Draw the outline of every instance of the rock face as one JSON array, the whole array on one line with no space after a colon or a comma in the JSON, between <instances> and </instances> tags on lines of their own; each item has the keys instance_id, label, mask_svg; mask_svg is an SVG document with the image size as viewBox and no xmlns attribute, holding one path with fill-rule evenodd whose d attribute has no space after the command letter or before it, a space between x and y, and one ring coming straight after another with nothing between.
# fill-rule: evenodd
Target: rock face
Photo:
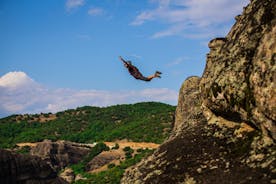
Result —
<instances>
[{"instance_id":1,"label":"rock face","mask_svg":"<svg viewBox=\"0 0 276 184\"><path fill-rule=\"evenodd\" d=\"M236 17L237 21L226 38L216 38L209 43L210 52L207 56L206 68L202 77L191 77L186 80L180 89L178 107L177 105L174 131L169 139L156 150L154 154L132 167L126 170L121 181L123 184L138 183L160 184L171 183L191 184L200 183L212 184L247 183L257 184L262 183L275 183L276 169L275 120L276 112L275 89L276 69L275 65L276 51L276 0L251 0L250 4L245 8L243 14Z\"/></svg>"},{"instance_id":2,"label":"rock face","mask_svg":"<svg viewBox=\"0 0 276 184\"><path fill-rule=\"evenodd\" d=\"M30 150L31 155L35 155L40 157L44 160L48 162L51 166L58 170L64 168L70 164L75 164L77 163L85 157L90 151L90 147L85 146L85 145L74 143L67 141L61 141L53 142L49 140L46 140L40 143L39 143L34 147Z\"/></svg>"},{"instance_id":3,"label":"rock face","mask_svg":"<svg viewBox=\"0 0 276 184\"><path fill-rule=\"evenodd\" d=\"M38 157L27 155L23 155L15 153L10 151L4 150L0 150L0 184L13 184L20 183L25 184L23 183L34 184L66 184L66 181L58 177L56 172L44 161Z\"/></svg>"},{"instance_id":4,"label":"rock face","mask_svg":"<svg viewBox=\"0 0 276 184\"><path fill-rule=\"evenodd\" d=\"M209 44L210 52L207 57L207 62L205 70L200 83L204 100L203 104L215 113L223 116L227 119L235 119L235 121L246 121L253 124L257 128L268 134L276 140L276 90L275 92L276 67L275 63L276 59L276 2L272 0L260 1L262 0L253 0L249 6L244 11L242 15L236 17L237 21L229 33L226 38L213 39Z\"/></svg>"},{"instance_id":5,"label":"rock face","mask_svg":"<svg viewBox=\"0 0 276 184\"><path fill-rule=\"evenodd\" d=\"M62 178L69 183L73 183L75 179L75 175L72 169L70 168L65 168L64 170L60 175L61 179Z\"/></svg>"},{"instance_id":6,"label":"rock face","mask_svg":"<svg viewBox=\"0 0 276 184\"><path fill-rule=\"evenodd\" d=\"M178 104L176 109L175 118L175 122L174 126L173 135L172 137L176 136L182 133L184 129L190 126L197 124L198 120L198 119L202 114L202 112L200 108L202 103L201 96L200 92L198 87L200 82L200 78L195 76L187 79L186 80L181 87L179 94Z\"/></svg>"},{"instance_id":7,"label":"rock face","mask_svg":"<svg viewBox=\"0 0 276 184\"><path fill-rule=\"evenodd\" d=\"M117 150L111 150L109 151L104 151L102 152L98 155L93 158L86 166L86 171L92 171L101 167L113 161L118 160L122 157L122 153L121 153Z\"/></svg>"}]
</instances>

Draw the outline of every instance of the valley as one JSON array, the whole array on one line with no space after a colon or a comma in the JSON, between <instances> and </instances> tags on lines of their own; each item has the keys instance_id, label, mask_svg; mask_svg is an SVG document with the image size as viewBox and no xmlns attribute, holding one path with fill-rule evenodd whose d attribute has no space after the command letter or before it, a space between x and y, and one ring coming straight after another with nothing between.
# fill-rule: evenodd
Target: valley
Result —
<instances>
[{"instance_id":1,"label":"valley","mask_svg":"<svg viewBox=\"0 0 276 184\"><path fill-rule=\"evenodd\" d=\"M140 160L153 152L170 134L172 130L175 110L175 106L153 102L145 102L134 104L119 105L108 107L91 107L87 106L68 110L54 114L50 113L14 115L0 119L0 147L16 153L40 158L53 168L64 182L73 183L100 183L104 180L112 181L112 183L119 183L123 174L125 169L140 161Z\"/></svg>"}]
</instances>

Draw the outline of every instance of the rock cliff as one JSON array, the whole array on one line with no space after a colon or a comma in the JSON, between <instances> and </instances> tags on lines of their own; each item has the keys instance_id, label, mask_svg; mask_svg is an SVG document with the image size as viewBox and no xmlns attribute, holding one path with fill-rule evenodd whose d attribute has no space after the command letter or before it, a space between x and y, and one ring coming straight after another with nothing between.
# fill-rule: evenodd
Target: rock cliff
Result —
<instances>
[{"instance_id":1,"label":"rock cliff","mask_svg":"<svg viewBox=\"0 0 276 184\"><path fill-rule=\"evenodd\" d=\"M23 155L15 153L10 151L4 150L0 150L0 184L13 184L20 183L25 184L23 183L34 184L66 184L66 181L58 177L56 172L44 161L38 157L27 155Z\"/></svg>"},{"instance_id":2,"label":"rock cliff","mask_svg":"<svg viewBox=\"0 0 276 184\"><path fill-rule=\"evenodd\" d=\"M43 140L45 141L39 143L34 147L30 150L31 155L34 155L39 157L46 161L49 164L54 168L58 170L62 169L69 165L70 164L75 164L79 162L81 160L89 153L91 148L87 145L75 143L67 141L61 141L53 142L49 140Z\"/></svg>"},{"instance_id":3,"label":"rock cliff","mask_svg":"<svg viewBox=\"0 0 276 184\"><path fill-rule=\"evenodd\" d=\"M258 0L254 0L244 11L242 15L236 17L237 22L226 37L212 40L209 44L211 50L207 57L207 64L200 84L201 86L202 97L204 98L204 105L215 113L223 116L227 119L235 119L235 121L246 121L276 139L276 128L275 124L276 118L276 95L275 91L276 67L275 63L276 59L276 5L275 1L268 0L264 1Z\"/></svg>"},{"instance_id":4,"label":"rock cliff","mask_svg":"<svg viewBox=\"0 0 276 184\"><path fill-rule=\"evenodd\" d=\"M178 106L176 112L174 131L169 139L152 155L131 168L127 169L121 182L125 184L151 183L183 183L187 184L204 183L210 184L249 183L276 183L276 148L275 144L276 136L275 128L276 104L275 90L276 68L275 64L276 54L276 0L251 0L250 4L245 8L243 14L236 17L236 23L226 37L213 39L209 44L210 52L207 56L206 67L202 77L191 77L186 80L180 89Z\"/></svg>"}]
</instances>

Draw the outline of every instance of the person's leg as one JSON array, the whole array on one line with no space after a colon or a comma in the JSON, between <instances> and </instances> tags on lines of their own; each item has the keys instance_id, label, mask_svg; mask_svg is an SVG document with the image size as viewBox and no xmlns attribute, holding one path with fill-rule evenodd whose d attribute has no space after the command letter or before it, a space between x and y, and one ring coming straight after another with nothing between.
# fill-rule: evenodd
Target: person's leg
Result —
<instances>
[{"instance_id":1,"label":"person's leg","mask_svg":"<svg viewBox=\"0 0 276 184\"><path fill-rule=\"evenodd\" d=\"M145 78L147 78L147 81L151 81L152 79L156 77L155 73L154 75L151 75Z\"/></svg>"},{"instance_id":2,"label":"person's leg","mask_svg":"<svg viewBox=\"0 0 276 184\"><path fill-rule=\"evenodd\" d=\"M148 76L147 79L149 81L153 79L154 78L158 78L156 77L161 78L160 74L162 73L158 71L156 71L155 74Z\"/></svg>"}]
</instances>

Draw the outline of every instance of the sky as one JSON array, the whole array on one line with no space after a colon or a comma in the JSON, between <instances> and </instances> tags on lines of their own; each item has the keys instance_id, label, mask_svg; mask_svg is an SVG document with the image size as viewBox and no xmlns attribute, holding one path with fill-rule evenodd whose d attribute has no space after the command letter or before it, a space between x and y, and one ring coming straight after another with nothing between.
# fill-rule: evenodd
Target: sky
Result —
<instances>
[{"instance_id":1,"label":"sky","mask_svg":"<svg viewBox=\"0 0 276 184\"><path fill-rule=\"evenodd\" d=\"M45 1L29 0L0 0L0 117L4 117L12 114L27 113L54 112L86 105L97 106L107 106L119 104L126 104L147 101L156 101L173 105L177 105L178 92L185 79L190 76L202 76L206 61L206 55L209 51L208 42L213 38L226 36L235 22L234 17L242 13L243 7L247 5L250 0L49 0ZM130 61L146 76L151 75L157 70L162 72L162 78L154 79L150 82L139 81L131 77L118 58L119 55Z\"/></svg>"}]
</instances>

